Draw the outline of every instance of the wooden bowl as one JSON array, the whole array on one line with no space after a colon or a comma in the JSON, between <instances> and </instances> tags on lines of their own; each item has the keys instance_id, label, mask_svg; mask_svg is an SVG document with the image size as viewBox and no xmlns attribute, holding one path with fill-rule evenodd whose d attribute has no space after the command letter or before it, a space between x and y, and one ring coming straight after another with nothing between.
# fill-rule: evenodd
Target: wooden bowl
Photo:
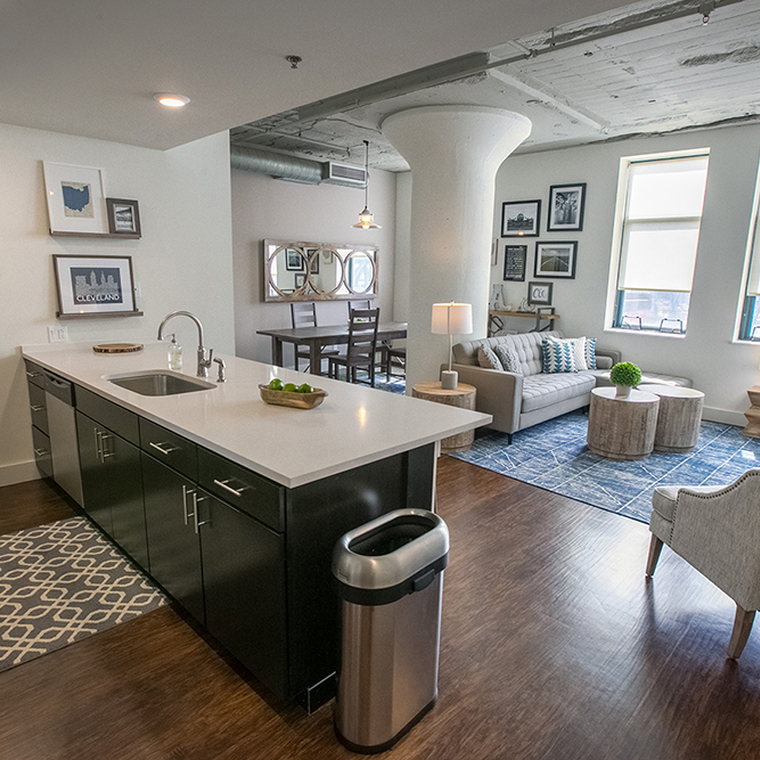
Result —
<instances>
[{"instance_id":1,"label":"wooden bowl","mask_svg":"<svg viewBox=\"0 0 760 760\"><path fill-rule=\"evenodd\" d=\"M324 390L316 388L310 393L301 393L270 389L267 385L259 385L261 399L269 404L278 405L302 409L311 409L320 405L328 394Z\"/></svg>"}]
</instances>

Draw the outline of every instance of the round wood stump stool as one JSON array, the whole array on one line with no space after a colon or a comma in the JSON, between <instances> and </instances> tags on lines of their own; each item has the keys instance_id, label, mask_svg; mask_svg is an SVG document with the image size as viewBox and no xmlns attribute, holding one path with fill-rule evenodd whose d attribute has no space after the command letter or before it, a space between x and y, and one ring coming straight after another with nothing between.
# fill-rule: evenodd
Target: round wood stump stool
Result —
<instances>
[{"instance_id":1,"label":"round wood stump stool","mask_svg":"<svg viewBox=\"0 0 760 760\"><path fill-rule=\"evenodd\" d=\"M459 384L455 390L442 390L440 382L414 384L411 396L474 411L476 399L476 387L466 384ZM469 430L441 440L441 448L444 453L465 450L469 448L474 439L474 430Z\"/></svg>"},{"instance_id":2,"label":"round wood stump stool","mask_svg":"<svg viewBox=\"0 0 760 760\"><path fill-rule=\"evenodd\" d=\"M692 388L653 384L639 385L639 390L657 395L660 400L654 447L656 451L683 453L691 451L696 445L700 429L705 394Z\"/></svg>"},{"instance_id":3,"label":"round wood stump stool","mask_svg":"<svg viewBox=\"0 0 760 760\"><path fill-rule=\"evenodd\" d=\"M616 387L592 388L587 438L589 449L596 454L607 458L623 460L633 460L647 458L653 450L657 423L659 396L633 389L628 397L616 397Z\"/></svg>"}]
</instances>

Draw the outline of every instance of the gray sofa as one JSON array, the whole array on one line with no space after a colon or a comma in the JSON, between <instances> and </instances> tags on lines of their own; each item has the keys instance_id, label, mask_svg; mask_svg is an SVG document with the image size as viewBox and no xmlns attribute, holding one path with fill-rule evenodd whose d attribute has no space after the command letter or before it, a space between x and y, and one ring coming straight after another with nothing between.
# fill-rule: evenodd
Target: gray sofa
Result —
<instances>
[{"instance_id":1,"label":"gray sofa","mask_svg":"<svg viewBox=\"0 0 760 760\"><path fill-rule=\"evenodd\" d=\"M510 434L518 431L588 405L591 391L598 384L605 384L604 374L621 358L618 351L596 348L597 369L570 373L543 374L541 345L544 337L563 337L557 330L507 335L470 341L457 344L453 347L453 369L459 372L459 382L475 386L477 390L476 410L493 415L493 421L489 427ZM499 343L504 343L513 347L519 356L522 374L479 367L477 351L480 346L492 347Z\"/></svg>"},{"instance_id":2,"label":"gray sofa","mask_svg":"<svg viewBox=\"0 0 760 760\"><path fill-rule=\"evenodd\" d=\"M586 406L590 403L591 391L595 386L610 386L609 369L622 358L619 351L596 347L597 369L570 373L543 374L541 345L544 337L564 337L559 331L543 331L499 336L454 344L452 369L459 372L459 382L475 386L477 390L476 410L493 415L491 428L508 433L511 444L511 434L539 423ZM522 374L479 367L477 353L480 346L492 347L499 343L510 345L518 352ZM691 387L691 379L642 371L642 383L661 383Z\"/></svg>"}]
</instances>

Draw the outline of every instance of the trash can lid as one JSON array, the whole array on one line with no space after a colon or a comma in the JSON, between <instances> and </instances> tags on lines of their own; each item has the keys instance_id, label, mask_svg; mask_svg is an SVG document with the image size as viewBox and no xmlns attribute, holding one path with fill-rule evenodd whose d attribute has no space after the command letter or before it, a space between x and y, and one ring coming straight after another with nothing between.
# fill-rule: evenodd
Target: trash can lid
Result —
<instances>
[{"instance_id":1,"label":"trash can lid","mask_svg":"<svg viewBox=\"0 0 760 760\"><path fill-rule=\"evenodd\" d=\"M447 555L449 550L449 531L442 518L430 511L418 509L401 509L390 512L347 533L339 540L334 549L332 567L334 576L341 583L354 588L371 590L396 586L428 567Z\"/></svg>"}]
</instances>

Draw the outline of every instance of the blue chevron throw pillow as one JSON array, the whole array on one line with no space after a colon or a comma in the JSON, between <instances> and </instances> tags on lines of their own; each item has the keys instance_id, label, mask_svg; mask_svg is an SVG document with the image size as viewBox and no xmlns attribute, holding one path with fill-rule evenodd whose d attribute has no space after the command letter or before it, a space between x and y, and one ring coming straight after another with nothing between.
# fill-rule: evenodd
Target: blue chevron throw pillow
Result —
<instances>
[{"instance_id":1,"label":"blue chevron throw pillow","mask_svg":"<svg viewBox=\"0 0 760 760\"><path fill-rule=\"evenodd\" d=\"M588 370L593 370L597 369L596 361L595 348L596 338L586 338L585 345L585 357Z\"/></svg>"},{"instance_id":2,"label":"blue chevron throw pillow","mask_svg":"<svg viewBox=\"0 0 760 760\"><path fill-rule=\"evenodd\" d=\"M548 374L553 373L574 372L578 372L575 361L573 345L569 342L551 338L544 338L542 342L542 371Z\"/></svg>"}]
</instances>

